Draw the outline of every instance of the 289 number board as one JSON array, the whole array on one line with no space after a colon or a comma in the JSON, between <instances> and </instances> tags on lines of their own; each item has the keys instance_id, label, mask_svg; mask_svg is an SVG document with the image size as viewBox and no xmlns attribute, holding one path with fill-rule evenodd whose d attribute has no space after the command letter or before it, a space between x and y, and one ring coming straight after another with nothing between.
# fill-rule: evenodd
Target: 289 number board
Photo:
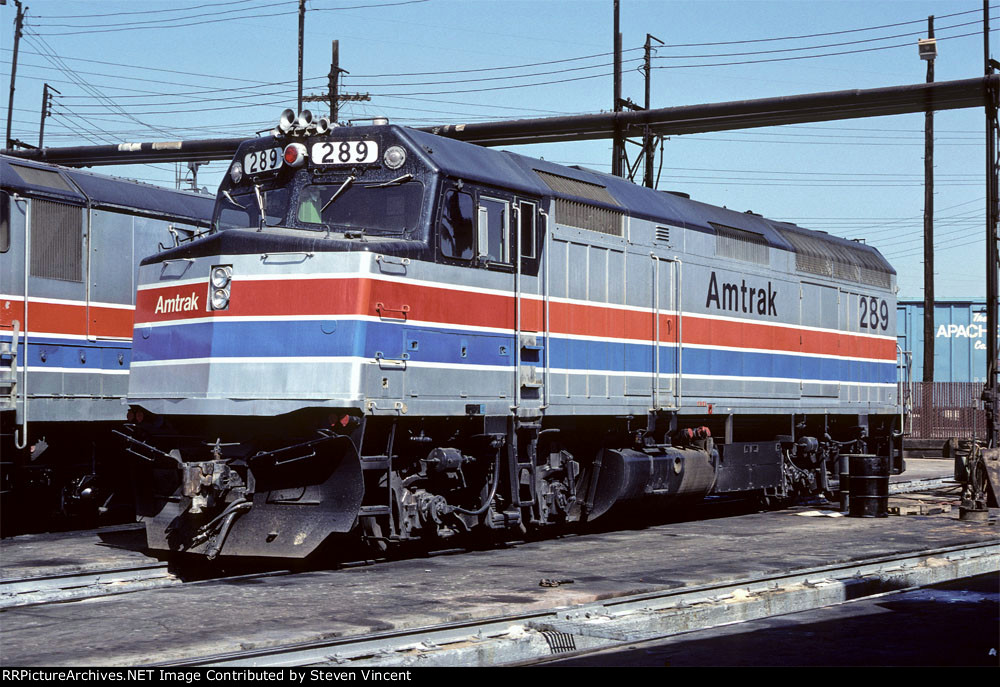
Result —
<instances>
[{"instance_id":1,"label":"289 number board","mask_svg":"<svg viewBox=\"0 0 1000 687\"><path fill-rule=\"evenodd\" d=\"M375 163L378 159L378 144L374 141L335 141L315 143L312 147L310 156L313 164L324 165L351 165Z\"/></svg>"}]
</instances>

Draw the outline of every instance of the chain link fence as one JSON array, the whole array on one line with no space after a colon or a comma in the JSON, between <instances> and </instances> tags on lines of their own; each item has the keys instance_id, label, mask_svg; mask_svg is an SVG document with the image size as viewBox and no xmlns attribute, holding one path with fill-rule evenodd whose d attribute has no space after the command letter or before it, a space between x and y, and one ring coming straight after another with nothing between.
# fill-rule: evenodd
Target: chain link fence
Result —
<instances>
[{"instance_id":1,"label":"chain link fence","mask_svg":"<svg viewBox=\"0 0 1000 687\"><path fill-rule=\"evenodd\" d=\"M912 432L909 437L916 439L938 439L983 437L986 430L986 415L980 398L983 388L983 382L914 382L912 400Z\"/></svg>"}]
</instances>

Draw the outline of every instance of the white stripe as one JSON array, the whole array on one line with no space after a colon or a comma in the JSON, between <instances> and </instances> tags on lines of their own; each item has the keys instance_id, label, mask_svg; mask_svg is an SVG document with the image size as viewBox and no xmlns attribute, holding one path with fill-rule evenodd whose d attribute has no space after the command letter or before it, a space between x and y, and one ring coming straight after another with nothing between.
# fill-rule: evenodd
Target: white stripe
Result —
<instances>
[{"instance_id":1,"label":"white stripe","mask_svg":"<svg viewBox=\"0 0 1000 687\"><path fill-rule=\"evenodd\" d=\"M203 317L181 320L136 323L135 329L160 327L202 323L219 322L255 323L260 322L293 322L297 321L318 322L341 321L361 321L373 323L385 322L384 319L374 316L335 315L335 316L247 316L219 318L215 317ZM895 364L895 360L786 350L782 349L761 349L684 343L683 349L694 349L757 353L776 355L789 355L804 358L818 358L834 360ZM398 320L391 323L409 326L500 335L513 336L515 330L417 320ZM569 334L552 333L550 339L565 341L588 341L600 343L614 343L653 346L653 342L647 339L636 339ZM665 348L677 348L676 342L661 341L659 345ZM544 337L543 333L522 330L522 334Z\"/></svg>"},{"instance_id":2,"label":"white stripe","mask_svg":"<svg viewBox=\"0 0 1000 687\"><path fill-rule=\"evenodd\" d=\"M65 299L43 298L33 296L29 296L29 303L36 303L85 307L89 304L86 301ZM130 304L113 303L90 301L89 306L109 309L134 310L134 305ZM23 295L14 295L0 294L0 300L8 300L17 301L23 304L24 300Z\"/></svg>"},{"instance_id":3,"label":"white stripe","mask_svg":"<svg viewBox=\"0 0 1000 687\"><path fill-rule=\"evenodd\" d=\"M266 357L202 358L152 361L133 361L132 368L182 365L201 365L221 363L232 364L327 364L346 363L376 365L380 362L374 359L351 356L312 356L308 357ZM896 387L896 383L854 382L835 380L817 380L793 378L722 375L704 375L684 374L683 379L703 379L713 381L748 381L788 383L838 384L854 386ZM450 369L468 371L480 371L513 372L515 366L442 363L407 360L406 367L434 369ZM653 378L653 373L643 372L550 368L550 373L555 374ZM662 373L658 376L662 379L671 379L677 376L669 373ZM384 364L398 362L394 359L384 359Z\"/></svg>"},{"instance_id":4,"label":"white stripe","mask_svg":"<svg viewBox=\"0 0 1000 687\"><path fill-rule=\"evenodd\" d=\"M303 274L276 274L234 275L233 281L285 281L298 280L315 281L327 279L370 279L389 283L431 287L461 292L514 298L514 291L471 286L457 287L453 284L428 280L399 277L356 271L344 272L334 272ZM777 327L801 331L846 335L870 339L897 341L895 336L846 331L779 322L763 321L756 319L706 313L684 312L681 317ZM646 314L653 314L653 308L600 302L571 298L549 296L550 303L606 308L618 311ZM193 283L206 283L207 279L174 282L170 284L141 285L138 289L164 287L172 285L187 285ZM522 300L544 302L544 296L537 294L521 293ZM659 315L674 315L676 311L660 308Z\"/></svg>"},{"instance_id":5,"label":"white stripe","mask_svg":"<svg viewBox=\"0 0 1000 687\"><path fill-rule=\"evenodd\" d=\"M89 337L84 335L29 331L27 334L29 338L29 344L37 343L36 339L50 340L51 339L64 339L92 343L98 343L104 341L131 343L132 337L110 337L106 336L96 337ZM23 341L25 333L19 331L19 341Z\"/></svg>"},{"instance_id":6,"label":"white stripe","mask_svg":"<svg viewBox=\"0 0 1000 687\"><path fill-rule=\"evenodd\" d=\"M43 372L66 374L98 374L125 375L129 375L129 369L114 370L98 368L87 368L85 367L77 368L51 367L28 365L28 373L45 373ZM24 367L20 365L16 367L18 372L23 372Z\"/></svg>"},{"instance_id":7,"label":"white stripe","mask_svg":"<svg viewBox=\"0 0 1000 687\"><path fill-rule=\"evenodd\" d=\"M136 288L139 291L158 289L164 289L172 287L179 287L203 284L209 284L209 275L203 277L180 280L166 280L160 282L145 284L141 284Z\"/></svg>"},{"instance_id":8,"label":"white stripe","mask_svg":"<svg viewBox=\"0 0 1000 687\"><path fill-rule=\"evenodd\" d=\"M701 375L684 373L682 380L692 380L696 379L716 381L788 383L837 384L851 386L897 387L897 382L859 382L836 380L819 380L779 377L765 377L726 375ZM652 379L654 375L650 372L566 369L562 368L550 368L550 373L554 374L620 377L636 377ZM677 375L672 373L660 373L658 378L666 380L675 379Z\"/></svg>"},{"instance_id":9,"label":"white stripe","mask_svg":"<svg viewBox=\"0 0 1000 687\"><path fill-rule=\"evenodd\" d=\"M366 315L308 315L304 316L246 316L224 317L202 317L178 320L135 323L134 329L206 323L226 323L230 322L245 323L268 322L290 322L301 321L310 322L361 321L375 323L383 322L408 326L416 326L440 329L504 335L513 335L514 329L508 329L459 324L443 323L409 319L405 320Z\"/></svg>"},{"instance_id":10,"label":"white stripe","mask_svg":"<svg viewBox=\"0 0 1000 687\"><path fill-rule=\"evenodd\" d=\"M269 365L282 364L355 364L380 365L379 359L351 356L310 356L306 357L230 357L179 359L147 361L132 361L132 368L183 365L230 364L265 364ZM513 372L515 366L471 364L458 364L392 359L381 359L384 365L404 364L408 367L439 369L457 369L473 371L486 371Z\"/></svg>"}]
</instances>

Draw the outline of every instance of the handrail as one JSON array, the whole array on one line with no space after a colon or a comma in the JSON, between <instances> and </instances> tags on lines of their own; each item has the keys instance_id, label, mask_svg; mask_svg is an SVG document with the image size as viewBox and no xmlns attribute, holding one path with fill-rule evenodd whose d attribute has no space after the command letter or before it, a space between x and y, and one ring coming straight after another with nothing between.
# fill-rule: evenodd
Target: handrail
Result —
<instances>
[{"instance_id":1,"label":"handrail","mask_svg":"<svg viewBox=\"0 0 1000 687\"><path fill-rule=\"evenodd\" d=\"M543 238L544 266L544 338L545 344L543 352L544 358L544 381L542 410L549 406L550 369L551 337L550 326L550 261L549 256L552 249L549 216L548 212L543 208L539 207L539 215L545 218L545 234Z\"/></svg>"},{"instance_id":2,"label":"handrail","mask_svg":"<svg viewBox=\"0 0 1000 687\"><path fill-rule=\"evenodd\" d=\"M24 261L23 270L24 285L23 290L23 348L22 381L15 395L15 424L16 420L17 395L23 394L21 428L23 432L23 442L21 439L20 430L15 428L14 437L15 447L19 450L26 449L28 442L28 389L27 385L28 375L28 314L29 306L28 302L29 288L30 254L30 235L32 204L15 193L12 198L16 202L25 201ZM18 341L14 341L15 351ZM14 373L16 379L16 367Z\"/></svg>"}]
</instances>

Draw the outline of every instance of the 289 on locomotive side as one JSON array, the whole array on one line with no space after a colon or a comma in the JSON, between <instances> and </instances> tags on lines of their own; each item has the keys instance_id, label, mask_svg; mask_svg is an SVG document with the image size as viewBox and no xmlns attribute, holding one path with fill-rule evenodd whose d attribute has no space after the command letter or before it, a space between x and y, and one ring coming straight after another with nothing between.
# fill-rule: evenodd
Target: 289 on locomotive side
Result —
<instances>
[{"instance_id":1,"label":"289 on locomotive side","mask_svg":"<svg viewBox=\"0 0 1000 687\"><path fill-rule=\"evenodd\" d=\"M830 491L840 454L874 452L890 457L899 471L894 270L873 247L630 184L616 177L460 142L393 125L337 127L286 113L278 130L241 146L217 195L214 234L145 259L140 271L129 396L131 450L143 458L148 544L155 549L204 555L304 557L344 536L361 536L379 549L398 541L594 520L614 510L624 514L731 493L778 499Z\"/></svg>"}]
</instances>

